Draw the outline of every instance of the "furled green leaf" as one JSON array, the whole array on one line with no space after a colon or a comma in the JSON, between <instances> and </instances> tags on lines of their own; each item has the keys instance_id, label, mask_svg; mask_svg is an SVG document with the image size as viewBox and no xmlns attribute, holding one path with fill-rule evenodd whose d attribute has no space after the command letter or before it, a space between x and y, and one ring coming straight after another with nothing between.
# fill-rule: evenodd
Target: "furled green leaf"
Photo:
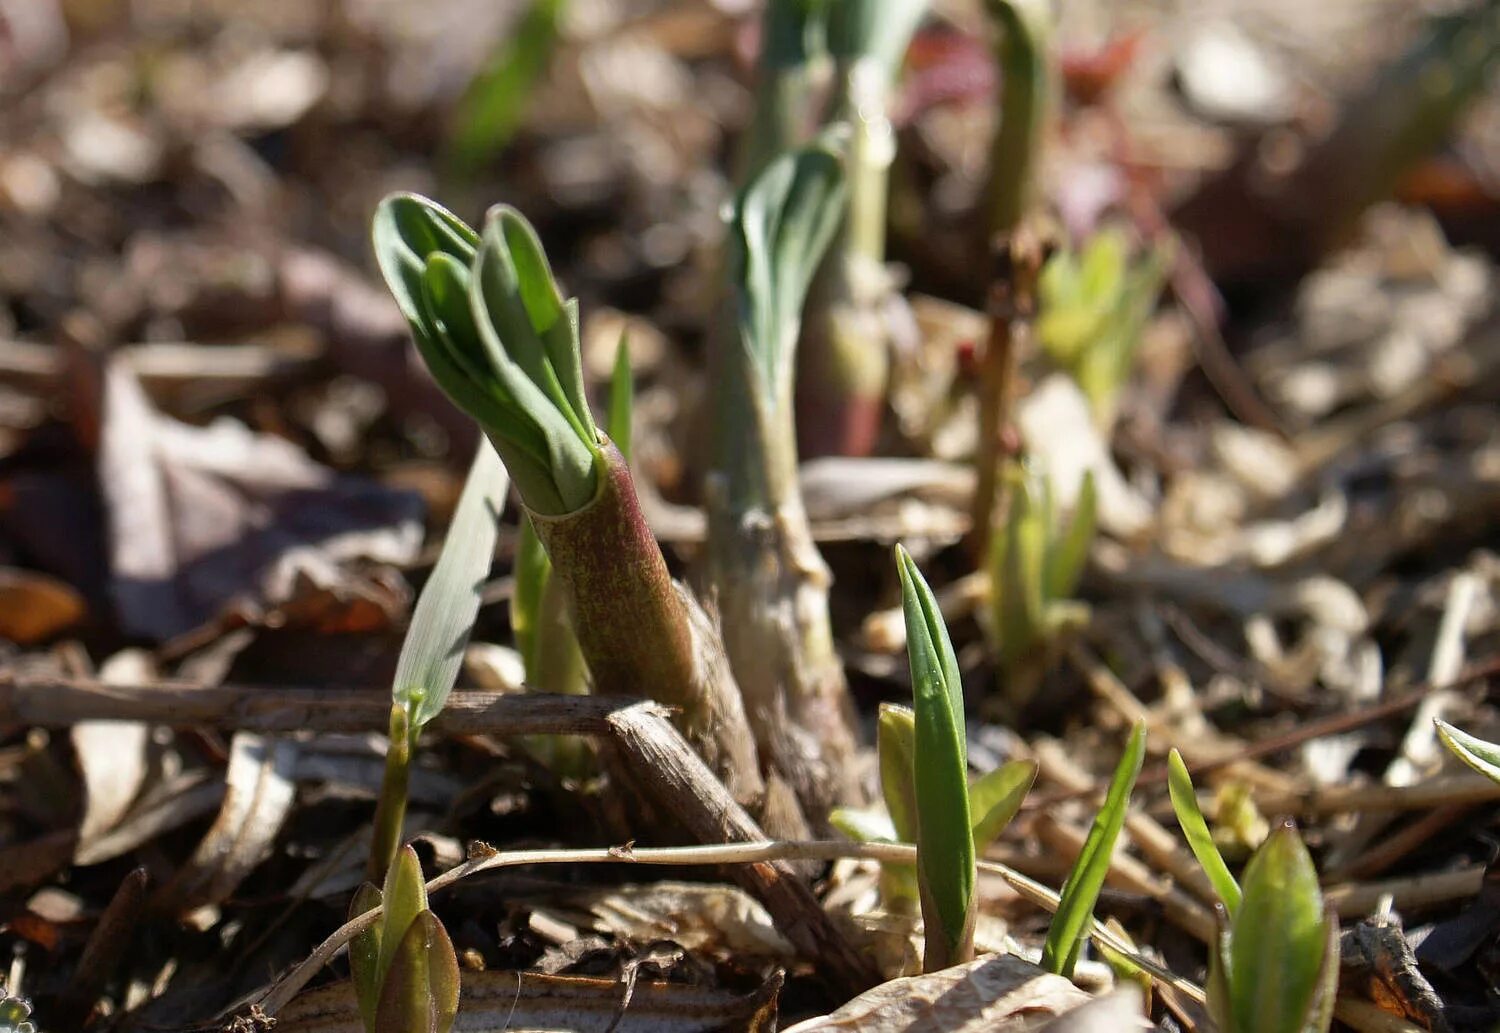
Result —
<instances>
[{"instance_id":1,"label":"furled green leaf","mask_svg":"<svg viewBox=\"0 0 1500 1033\"><path fill-rule=\"evenodd\" d=\"M413 848L408 844L399 851L394 862L389 867L382 892L383 911L378 970L378 981L383 987L397 949L416 915L428 908L420 862Z\"/></svg>"},{"instance_id":2,"label":"furled green leaf","mask_svg":"<svg viewBox=\"0 0 1500 1033\"><path fill-rule=\"evenodd\" d=\"M498 523L508 485L507 471L487 439L481 438L438 560L417 601L398 661L393 688L393 700L408 707L410 734L414 738L425 724L441 711L461 669L464 649L481 602L481 590L494 554Z\"/></svg>"},{"instance_id":3,"label":"furled green leaf","mask_svg":"<svg viewBox=\"0 0 1500 1033\"><path fill-rule=\"evenodd\" d=\"M890 703L882 703L879 708L877 728L877 748L882 794L898 841L915 843L917 836L917 814L914 779L915 765L915 714L910 708Z\"/></svg>"},{"instance_id":4,"label":"furled green leaf","mask_svg":"<svg viewBox=\"0 0 1500 1033\"><path fill-rule=\"evenodd\" d=\"M1232 924L1227 977L1231 1029L1236 1033L1302 1033L1313 1016L1329 943L1324 904L1314 864L1294 826L1289 821L1273 831L1245 868L1241 906Z\"/></svg>"},{"instance_id":5,"label":"furled green leaf","mask_svg":"<svg viewBox=\"0 0 1500 1033\"><path fill-rule=\"evenodd\" d=\"M460 993L460 976L454 949L441 923L431 911L423 910L415 916L402 936L383 985L374 1026L374 1033L449 1033L457 1013Z\"/></svg>"},{"instance_id":6,"label":"furled green leaf","mask_svg":"<svg viewBox=\"0 0 1500 1033\"><path fill-rule=\"evenodd\" d=\"M1229 917L1233 919L1238 911L1241 900L1241 890L1222 857L1199 808L1190 775L1178 751L1173 748L1168 757L1168 785L1171 802L1179 824L1193 853L1223 904Z\"/></svg>"},{"instance_id":7,"label":"furled green leaf","mask_svg":"<svg viewBox=\"0 0 1500 1033\"><path fill-rule=\"evenodd\" d=\"M969 788L970 817L972 836L976 852L983 850L993 842L1011 821L1022 805L1034 781L1037 771L1037 762L1029 760L1014 760L1002 765L976 780Z\"/></svg>"},{"instance_id":8,"label":"furled green leaf","mask_svg":"<svg viewBox=\"0 0 1500 1033\"><path fill-rule=\"evenodd\" d=\"M802 308L810 281L843 215L845 188L841 158L827 147L813 146L775 156L755 177L738 198L731 236L731 281L736 288L737 324L744 358L755 372L761 396L770 403L790 390L794 355Z\"/></svg>"},{"instance_id":9,"label":"furled green leaf","mask_svg":"<svg viewBox=\"0 0 1500 1033\"><path fill-rule=\"evenodd\" d=\"M1061 891L1059 907L1050 926L1042 957L1042 967L1052 972L1071 978L1091 924L1093 909L1108 873L1116 841L1126 819L1132 791L1144 759L1146 739L1146 726L1142 723L1135 726L1110 784L1104 803L1091 828L1078 858Z\"/></svg>"},{"instance_id":10,"label":"furled green leaf","mask_svg":"<svg viewBox=\"0 0 1500 1033\"><path fill-rule=\"evenodd\" d=\"M348 948L351 977L364 1028L369 1033L373 1031L380 990L380 952L382 921L377 922L351 939ZM352 919L381 905L381 890L371 883L364 883L355 891L348 916Z\"/></svg>"},{"instance_id":11,"label":"furled green leaf","mask_svg":"<svg viewBox=\"0 0 1500 1033\"><path fill-rule=\"evenodd\" d=\"M634 392L628 335L623 334L618 344L611 377L609 396L610 402L607 417L607 434L628 462L632 453L632 439Z\"/></svg>"},{"instance_id":12,"label":"furled green leaf","mask_svg":"<svg viewBox=\"0 0 1500 1033\"><path fill-rule=\"evenodd\" d=\"M1444 744L1465 764L1494 781L1500 782L1500 745L1486 741L1467 733L1440 719L1435 719L1437 732Z\"/></svg>"},{"instance_id":13,"label":"furled green leaf","mask_svg":"<svg viewBox=\"0 0 1500 1033\"><path fill-rule=\"evenodd\" d=\"M1031 203L1042 137L1052 100L1053 75L1048 38L1050 34L1050 6L1043 0L989 0L987 6L1002 30L997 57L1002 82L1000 120L991 148L991 163L988 196L991 234L1012 233Z\"/></svg>"},{"instance_id":14,"label":"furled green leaf","mask_svg":"<svg viewBox=\"0 0 1500 1033\"><path fill-rule=\"evenodd\" d=\"M897 545L896 556L902 589L910 673L913 686L915 721L915 788L919 877L926 941L924 968L931 971L968 959L972 952L976 866L969 816L964 707L957 660L934 596L908 553Z\"/></svg>"},{"instance_id":15,"label":"furled green leaf","mask_svg":"<svg viewBox=\"0 0 1500 1033\"><path fill-rule=\"evenodd\" d=\"M425 333L418 299L421 295L420 280L430 253L444 253L458 259L466 266L471 262L478 246L478 235L452 213L427 199L413 194L399 193L386 197L377 208L373 222L372 237L378 265L400 309L419 336Z\"/></svg>"}]
</instances>

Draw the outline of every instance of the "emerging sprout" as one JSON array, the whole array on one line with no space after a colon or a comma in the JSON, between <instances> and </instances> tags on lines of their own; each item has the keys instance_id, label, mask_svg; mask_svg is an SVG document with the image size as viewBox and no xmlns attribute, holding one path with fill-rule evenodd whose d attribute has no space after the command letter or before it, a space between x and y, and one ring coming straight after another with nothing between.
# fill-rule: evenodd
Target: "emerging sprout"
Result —
<instances>
[{"instance_id":1,"label":"emerging sprout","mask_svg":"<svg viewBox=\"0 0 1500 1033\"><path fill-rule=\"evenodd\" d=\"M1042 269L1038 282L1039 310L1036 333L1049 358L1072 376L1090 402L1097 423L1104 428L1113 422L1117 397L1129 378L1147 321L1154 309L1167 272L1169 256L1165 248L1158 248L1141 257L1131 257L1129 242L1121 231L1107 228L1091 238L1080 254L1066 249L1056 252Z\"/></svg>"},{"instance_id":2,"label":"emerging sprout","mask_svg":"<svg viewBox=\"0 0 1500 1033\"><path fill-rule=\"evenodd\" d=\"M1013 468L1010 475L1009 507L1005 522L991 541L989 560L989 630L1002 670L1010 680L1009 694L1019 704L1029 699L1063 635L1087 622L1088 609L1071 598L1085 565L1096 526L1096 495L1092 473L1085 473L1071 519L1065 526L1057 514L1050 479L1024 468Z\"/></svg>"},{"instance_id":3,"label":"emerging sprout","mask_svg":"<svg viewBox=\"0 0 1500 1033\"><path fill-rule=\"evenodd\" d=\"M880 708L878 726L878 750L880 777L885 810L842 808L832 814L832 824L855 841L916 843L918 833L915 797L915 714L910 708L884 702ZM1018 812L1038 772L1035 761L1015 759L971 782L968 789L970 834L976 858L993 843ZM884 907L897 912L914 912L920 900L915 866L895 863L882 865L880 887Z\"/></svg>"},{"instance_id":4,"label":"emerging sprout","mask_svg":"<svg viewBox=\"0 0 1500 1033\"><path fill-rule=\"evenodd\" d=\"M972 958L975 909L976 858L970 820L964 704L956 657L933 594L905 549L897 545L896 560L901 583L914 704L912 780L918 854L918 881L925 932L924 971L936 971Z\"/></svg>"},{"instance_id":5,"label":"emerging sprout","mask_svg":"<svg viewBox=\"0 0 1500 1033\"><path fill-rule=\"evenodd\" d=\"M356 999L366 1033L449 1033L458 1010L460 979L455 951L440 921L428 907L420 865L414 850L408 845L401 850L386 877L382 890L367 882L356 892L351 907L351 918L384 905L379 921L349 941L349 958Z\"/></svg>"},{"instance_id":6,"label":"emerging sprout","mask_svg":"<svg viewBox=\"0 0 1500 1033\"><path fill-rule=\"evenodd\" d=\"M1102 806L1060 894L1059 906L1049 929L1040 964L1050 971L1071 978L1093 922L1092 912L1109 871L1115 844L1126 819L1132 791L1144 760L1146 736L1145 724L1136 724L1115 771Z\"/></svg>"}]
</instances>

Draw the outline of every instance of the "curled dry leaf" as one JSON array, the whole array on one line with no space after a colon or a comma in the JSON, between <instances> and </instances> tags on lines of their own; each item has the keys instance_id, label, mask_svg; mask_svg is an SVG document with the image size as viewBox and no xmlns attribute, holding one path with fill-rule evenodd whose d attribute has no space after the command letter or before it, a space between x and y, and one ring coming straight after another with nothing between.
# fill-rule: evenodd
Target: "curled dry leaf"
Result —
<instances>
[{"instance_id":1,"label":"curled dry leaf","mask_svg":"<svg viewBox=\"0 0 1500 1033\"><path fill-rule=\"evenodd\" d=\"M271 851L272 845L292 807L295 787L293 778L298 748L289 741L240 732L234 736L226 775L227 793L219 813L192 857L152 901L157 909L179 914L207 904L216 904L227 898L241 882Z\"/></svg>"},{"instance_id":2,"label":"curled dry leaf","mask_svg":"<svg viewBox=\"0 0 1500 1033\"><path fill-rule=\"evenodd\" d=\"M829 1015L799 1023L783 1033L1018 1033L1035 1029L1041 1020L1065 1014L1091 1000L1070 981L1012 955L991 955L960 965L919 976L893 980L871 989Z\"/></svg>"},{"instance_id":3,"label":"curled dry leaf","mask_svg":"<svg viewBox=\"0 0 1500 1033\"><path fill-rule=\"evenodd\" d=\"M83 776L85 799L75 855L86 855L100 838L119 824L143 786L148 773L148 726L141 722L99 720L78 722L70 731L77 762ZM107 684L149 684L157 674L148 654L138 650L130 650L112 656L100 669L100 679Z\"/></svg>"},{"instance_id":4,"label":"curled dry leaf","mask_svg":"<svg viewBox=\"0 0 1500 1033\"><path fill-rule=\"evenodd\" d=\"M10 568L0 568L0 637L22 645L31 645L47 640L76 624L86 613L84 601L76 591L64 582L37 572Z\"/></svg>"},{"instance_id":5,"label":"curled dry leaf","mask_svg":"<svg viewBox=\"0 0 1500 1033\"><path fill-rule=\"evenodd\" d=\"M612 980L499 971L465 972L460 991L457 1028L465 1030L568 1030L582 1033L700 1033L730 1029L756 1033L768 1033L775 1028L776 1004L782 981L778 974L750 995L742 996L718 989L657 982L636 981L627 999L627 984ZM300 995L276 1016L278 1033L359 1033L362 1029L350 982L342 981Z\"/></svg>"},{"instance_id":6,"label":"curled dry leaf","mask_svg":"<svg viewBox=\"0 0 1500 1033\"><path fill-rule=\"evenodd\" d=\"M166 418L152 408L133 372L116 362L105 373L105 409L98 470L109 517L113 593L122 628L128 633L162 640L199 627L235 598L273 601L307 578L323 586L333 581L358 598L357 581L341 565L357 558L401 566L414 561L421 542L420 502L415 496L332 474L288 441L254 433L239 423L223 419L201 429Z\"/></svg>"}]
</instances>

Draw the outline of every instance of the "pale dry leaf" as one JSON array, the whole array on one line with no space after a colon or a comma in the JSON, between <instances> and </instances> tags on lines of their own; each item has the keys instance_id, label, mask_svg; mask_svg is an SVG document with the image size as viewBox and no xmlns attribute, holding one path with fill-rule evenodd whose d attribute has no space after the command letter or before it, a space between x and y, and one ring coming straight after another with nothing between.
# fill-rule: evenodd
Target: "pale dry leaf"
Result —
<instances>
[{"instance_id":1,"label":"pale dry leaf","mask_svg":"<svg viewBox=\"0 0 1500 1033\"><path fill-rule=\"evenodd\" d=\"M236 889L241 881L270 854L275 840L291 810L295 794L294 776L298 747L290 741L238 731L231 742L230 760L225 776L227 792L219 814L191 858L156 896L155 907L178 915L204 905L221 903Z\"/></svg>"},{"instance_id":2,"label":"pale dry leaf","mask_svg":"<svg viewBox=\"0 0 1500 1033\"><path fill-rule=\"evenodd\" d=\"M1141 990L1133 985L1126 985L1106 995L1097 998L1060 1016L1043 1027L1041 1033L1126 1033L1131 1030L1151 1030L1159 1028L1143 1017L1144 1002Z\"/></svg>"},{"instance_id":3,"label":"pale dry leaf","mask_svg":"<svg viewBox=\"0 0 1500 1033\"><path fill-rule=\"evenodd\" d=\"M994 955L928 974L893 980L869 990L831 1014L799 1023L783 1033L1025 1033L1042 1028L1048 1021L1089 1001L1089 996L1069 982L1013 955Z\"/></svg>"},{"instance_id":4,"label":"pale dry leaf","mask_svg":"<svg viewBox=\"0 0 1500 1033\"><path fill-rule=\"evenodd\" d=\"M80 824L75 854L87 855L97 841L120 823L143 786L149 771L149 741L147 725L140 722L101 720L79 722L69 732L84 784L84 812ZM106 684L140 685L152 682L158 674L149 654L141 650L127 650L112 656L99 670L99 679Z\"/></svg>"},{"instance_id":5,"label":"pale dry leaf","mask_svg":"<svg viewBox=\"0 0 1500 1033\"><path fill-rule=\"evenodd\" d=\"M751 958L789 961L796 952L779 932L761 904L734 886L665 881L656 883L627 885L601 892L585 903L597 920L597 929L638 944L669 939L692 951L716 951L728 953L741 962Z\"/></svg>"},{"instance_id":6,"label":"pale dry leaf","mask_svg":"<svg viewBox=\"0 0 1500 1033\"><path fill-rule=\"evenodd\" d=\"M74 852L73 864L83 866L97 864L123 855L163 833L182 826L214 811L225 797L225 785L217 779L209 779L202 770L188 772L166 780L148 789L115 827Z\"/></svg>"},{"instance_id":7,"label":"pale dry leaf","mask_svg":"<svg viewBox=\"0 0 1500 1033\"><path fill-rule=\"evenodd\" d=\"M717 989L659 982L636 981L622 1014L627 985L615 980L546 975L527 972L482 971L462 973L458 1014L453 1033L477 1033L566 1030L572 1033L704 1033L730 1029L766 1033L774 1029L777 997L782 982L779 974L751 995L741 996ZM361 1033L362 1027L350 984L346 980L301 994L277 1014L277 1033Z\"/></svg>"}]
</instances>

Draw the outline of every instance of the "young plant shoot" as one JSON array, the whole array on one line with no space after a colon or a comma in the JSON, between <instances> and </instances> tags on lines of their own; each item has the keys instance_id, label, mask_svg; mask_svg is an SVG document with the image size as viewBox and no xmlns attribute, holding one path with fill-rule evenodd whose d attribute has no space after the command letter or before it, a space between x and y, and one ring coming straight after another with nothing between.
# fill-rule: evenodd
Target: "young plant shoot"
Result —
<instances>
[{"instance_id":1,"label":"young plant shoot","mask_svg":"<svg viewBox=\"0 0 1500 1033\"><path fill-rule=\"evenodd\" d=\"M961 681L951 641L932 592L904 547L896 546L896 561L901 584L913 700L912 777L918 863L918 882L924 928L924 971L933 972L972 959L975 910L976 862L968 791L966 730Z\"/></svg>"},{"instance_id":2,"label":"young plant shoot","mask_svg":"<svg viewBox=\"0 0 1500 1033\"><path fill-rule=\"evenodd\" d=\"M449 1033L459 1008L460 976L455 950L442 924L428 907L420 864L415 852L409 844L400 851L385 878L383 889L367 882L356 892L351 907L351 919L383 905L383 911L376 923L354 937L349 944L349 959L356 1000L365 1033Z\"/></svg>"},{"instance_id":3,"label":"young plant shoot","mask_svg":"<svg viewBox=\"0 0 1500 1033\"><path fill-rule=\"evenodd\" d=\"M1171 802L1179 824L1194 855L1224 907L1228 918L1232 921L1238 912L1243 894L1224 860L1198 805L1195 790L1189 773L1178 751L1173 748L1168 757L1168 785Z\"/></svg>"},{"instance_id":4,"label":"young plant shoot","mask_svg":"<svg viewBox=\"0 0 1500 1033\"><path fill-rule=\"evenodd\" d=\"M1041 960L1042 968L1071 979L1093 921L1093 910L1108 873L1116 842L1126 819L1132 791L1144 761L1146 738L1145 724L1138 724L1133 730L1107 791L1105 800L1086 838L1082 849L1061 891L1059 907L1050 925Z\"/></svg>"},{"instance_id":5,"label":"young plant shoot","mask_svg":"<svg viewBox=\"0 0 1500 1033\"><path fill-rule=\"evenodd\" d=\"M885 266L888 180L897 142L888 114L897 75L914 32L928 8L928 0L841 0L829 10L828 49L835 63L836 98L833 117L848 127L848 199L846 216L820 270L810 297L799 359L798 396L798 436L804 456L870 454L877 444L889 366L888 323L893 281Z\"/></svg>"},{"instance_id":6,"label":"young plant shoot","mask_svg":"<svg viewBox=\"0 0 1500 1033\"><path fill-rule=\"evenodd\" d=\"M564 301L534 229L516 210L502 205L490 210L481 235L430 200L399 193L382 202L374 219L373 238L382 273L411 326L420 353L442 389L479 424L504 461L565 596L568 613L595 690L605 694L649 696L675 707L685 735L742 803L757 805L764 791L753 739L713 625L687 592L675 583L641 511L628 466L617 448L596 430L584 396L575 301Z\"/></svg>"},{"instance_id":7,"label":"young plant shoot","mask_svg":"<svg viewBox=\"0 0 1500 1033\"><path fill-rule=\"evenodd\" d=\"M719 397L715 421L715 465L706 490L709 525L708 565L722 613L725 643L760 750L793 789L807 818L821 826L833 805L857 799L854 730L841 661L835 649L828 613L829 573L812 539L799 488L793 410L795 355L802 306L814 270L833 233L841 211L844 186L839 156L817 145L770 160L740 196L731 227L730 268L736 322L716 359Z\"/></svg>"},{"instance_id":8,"label":"young plant shoot","mask_svg":"<svg viewBox=\"0 0 1500 1033\"><path fill-rule=\"evenodd\" d=\"M1067 249L1057 251L1043 267L1038 282L1037 338L1052 361L1071 375L1088 399L1098 426L1106 433L1114 422L1118 397L1129 378L1144 331L1168 272L1170 261L1168 249L1159 246L1140 258L1131 256L1129 240L1118 229L1106 229L1093 236L1078 255Z\"/></svg>"},{"instance_id":9,"label":"young plant shoot","mask_svg":"<svg viewBox=\"0 0 1500 1033\"><path fill-rule=\"evenodd\" d=\"M462 665L464 649L481 602L481 589L493 559L499 518L510 479L490 442L481 438L439 558L418 599L399 656L394 681L386 767L376 814L369 869L371 879L381 879L397 852L406 810L411 753L423 727L441 712Z\"/></svg>"},{"instance_id":10,"label":"young plant shoot","mask_svg":"<svg viewBox=\"0 0 1500 1033\"><path fill-rule=\"evenodd\" d=\"M880 707L878 725L878 751L881 786L885 810L841 808L832 813L832 825L858 842L916 843L917 835L914 774L915 760L915 714L910 708L884 702ZM1029 760L1013 760L970 783L968 792L971 839L976 857L981 856L1017 814L1037 774L1037 763ZM915 913L920 901L916 868L908 864L882 864L880 889L883 906L896 913Z\"/></svg>"},{"instance_id":11,"label":"young plant shoot","mask_svg":"<svg viewBox=\"0 0 1500 1033\"><path fill-rule=\"evenodd\" d=\"M1456 757L1469 767L1500 784L1500 745L1475 737L1440 719L1434 719L1439 738Z\"/></svg>"},{"instance_id":12,"label":"young plant shoot","mask_svg":"<svg viewBox=\"0 0 1500 1033\"><path fill-rule=\"evenodd\" d=\"M1066 633L1088 622L1088 608L1071 597L1084 570L1096 527L1097 500L1092 473L1086 473L1078 491L1071 519L1064 525L1056 510L1050 479L1024 467L1014 467L1010 478L1009 503L1004 525L992 539L988 559L989 601L987 626L1005 682L1006 697L1014 708L1022 707L1032 698Z\"/></svg>"}]
</instances>

